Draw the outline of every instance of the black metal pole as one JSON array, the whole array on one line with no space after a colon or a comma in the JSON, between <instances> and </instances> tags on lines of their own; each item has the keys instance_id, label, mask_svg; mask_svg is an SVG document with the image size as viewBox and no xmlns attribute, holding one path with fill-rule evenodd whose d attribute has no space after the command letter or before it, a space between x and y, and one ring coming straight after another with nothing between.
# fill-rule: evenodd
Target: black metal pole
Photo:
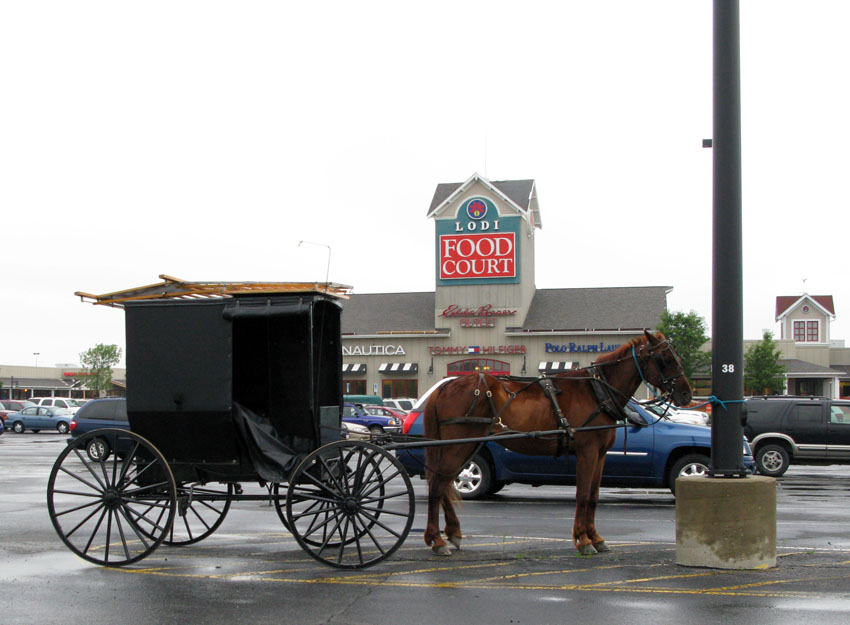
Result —
<instances>
[{"instance_id":1,"label":"black metal pole","mask_svg":"<svg viewBox=\"0 0 850 625\"><path fill-rule=\"evenodd\" d=\"M742 207L739 0L714 0L713 59L713 278L712 311L712 387L714 396L719 399L712 407L712 452L710 476L738 476L747 474L743 465L743 369Z\"/></svg>"}]
</instances>

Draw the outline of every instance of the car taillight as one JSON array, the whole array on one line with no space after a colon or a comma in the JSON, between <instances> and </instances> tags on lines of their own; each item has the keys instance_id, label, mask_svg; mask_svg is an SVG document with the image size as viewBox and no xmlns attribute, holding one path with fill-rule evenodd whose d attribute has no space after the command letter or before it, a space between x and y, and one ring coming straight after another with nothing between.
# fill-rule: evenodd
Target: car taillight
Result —
<instances>
[{"instance_id":1,"label":"car taillight","mask_svg":"<svg viewBox=\"0 0 850 625\"><path fill-rule=\"evenodd\" d=\"M402 434L407 434L409 431L413 423L414 423L421 413L422 412L416 411L410 411L404 418L402 429Z\"/></svg>"},{"instance_id":2,"label":"car taillight","mask_svg":"<svg viewBox=\"0 0 850 625\"><path fill-rule=\"evenodd\" d=\"M69 425L69 431L73 431L77 426L78 425L76 421L77 420L72 420Z\"/></svg>"}]
</instances>

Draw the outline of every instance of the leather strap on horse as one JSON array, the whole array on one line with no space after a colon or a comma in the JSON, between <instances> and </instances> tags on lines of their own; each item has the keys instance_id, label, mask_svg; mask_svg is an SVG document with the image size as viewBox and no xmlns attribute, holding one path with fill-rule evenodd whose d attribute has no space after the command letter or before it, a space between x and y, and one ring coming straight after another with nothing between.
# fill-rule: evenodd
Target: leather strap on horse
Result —
<instances>
[{"instance_id":1,"label":"leather strap on horse","mask_svg":"<svg viewBox=\"0 0 850 625\"><path fill-rule=\"evenodd\" d=\"M623 407L611 394L610 385L607 381L601 368L595 368L594 375L589 378L591 387L596 397L598 406L591 414L585 422L582 427L584 427L598 415L604 412L616 421L629 421L629 418Z\"/></svg>"},{"instance_id":2,"label":"leather strap on horse","mask_svg":"<svg viewBox=\"0 0 850 625\"><path fill-rule=\"evenodd\" d=\"M487 385L484 373L479 372L478 384L473 394L473 401L463 417L452 418L438 421L438 427L455 424L480 424L501 425L501 415L515 397L515 393L508 393L508 399L498 412L495 407L492 394ZM489 401L492 417L482 417L470 416L481 396L482 386L485 389L484 394Z\"/></svg>"},{"instance_id":3,"label":"leather strap on horse","mask_svg":"<svg viewBox=\"0 0 850 625\"><path fill-rule=\"evenodd\" d=\"M564 415L557 401L557 397L562 391L556 388L552 380L544 376L538 381L545 394L550 400L552 404L554 412L557 418L559 427L564 431L563 435L558 436L555 457L561 456L574 440L574 432Z\"/></svg>"}]
</instances>

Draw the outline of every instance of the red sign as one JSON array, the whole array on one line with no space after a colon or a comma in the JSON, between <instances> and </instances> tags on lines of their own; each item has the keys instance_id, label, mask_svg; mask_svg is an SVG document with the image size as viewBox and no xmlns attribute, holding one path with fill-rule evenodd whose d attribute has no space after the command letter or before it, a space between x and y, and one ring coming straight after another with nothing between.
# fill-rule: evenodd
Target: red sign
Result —
<instances>
[{"instance_id":1,"label":"red sign","mask_svg":"<svg viewBox=\"0 0 850 625\"><path fill-rule=\"evenodd\" d=\"M515 233L503 232L504 233L481 234L440 235L440 279L446 280L455 279L486 278L511 278L516 276L516 256Z\"/></svg>"},{"instance_id":2,"label":"red sign","mask_svg":"<svg viewBox=\"0 0 850 625\"><path fill-rule=\"evenodd\" d=\"M477 317L500 316L512 316L516 314L517 309L502 309L494 308L490 303L476 308L466 308L453 304L443 310L440 316L445 317Z\"/></svg>"}]
</instances>

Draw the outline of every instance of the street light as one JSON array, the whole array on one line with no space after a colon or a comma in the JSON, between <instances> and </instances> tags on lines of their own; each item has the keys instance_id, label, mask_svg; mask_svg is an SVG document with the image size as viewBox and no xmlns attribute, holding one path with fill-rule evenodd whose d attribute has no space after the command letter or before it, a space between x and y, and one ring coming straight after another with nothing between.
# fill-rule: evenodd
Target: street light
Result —
<instances>
[{"instance_id":1,"label":"street light","mask_svg":"<svg viewBox=\"0 0 850 625\"><path fill-rule=\"evenodd\" d=\"M40 354L40 352L34 352L33 354L35 357L35 366L38 367L38 357Z\"/></svg>"},{"instance_id":2,"label":"street light","mask_svg":"<svg viewBox=\"0 0 850 625\"><path fill-rule=\"evenodd\" d=\"M329 269L330 265L331 253L331 248L329 245L302 240L298 242L298 247L300 247L304 244L319 246L327 248L328 252L328 258L326 271L325 290L327 293L328 289Z\"/></svg>"}]
</instances>

